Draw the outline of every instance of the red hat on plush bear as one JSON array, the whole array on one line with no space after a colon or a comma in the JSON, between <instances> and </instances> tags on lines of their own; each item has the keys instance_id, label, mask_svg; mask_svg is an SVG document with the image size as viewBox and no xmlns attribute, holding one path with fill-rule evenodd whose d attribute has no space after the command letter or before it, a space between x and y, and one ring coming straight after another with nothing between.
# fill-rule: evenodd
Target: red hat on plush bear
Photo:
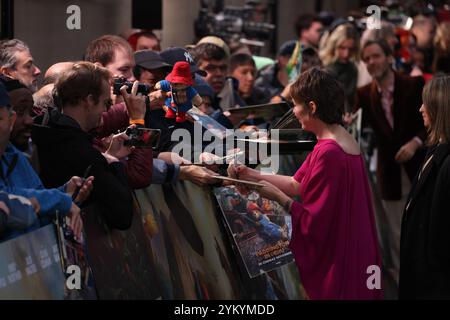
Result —
<instances>
[{"instance_id":1,"label":"red hat on plush bear","mask_svg":"<svg viewBox=\"0 0 450 320\"><path fill-rule=\"evenodd\" d=\"M171 73L165 78L168 81L174 83L179 83L187 85L193 85L194 83L193 81L189 63L184 61L178 61L180 62L176 62Z\"/></svg>"},{"instance_id":2,"label":"red hat on plush bear","mask_svg":"<svg viewBox=\"0 0 450 320\"><path fill-rule=\"evenodd\" d=\"M257 204L253 202L249 202L247 205L247 211L251 212L252 211L257 210L261 211L261 209Z\"/></svg>"}]
</instances>

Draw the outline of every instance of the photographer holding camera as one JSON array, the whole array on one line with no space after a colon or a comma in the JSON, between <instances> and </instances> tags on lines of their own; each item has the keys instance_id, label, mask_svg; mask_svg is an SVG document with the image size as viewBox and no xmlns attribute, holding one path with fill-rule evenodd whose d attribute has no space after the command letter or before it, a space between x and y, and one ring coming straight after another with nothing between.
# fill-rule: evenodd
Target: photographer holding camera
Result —
<instances>
[{"instance_id":1,"label":"photographer holding camera","mask_svg":"<svg viewBox=\"0 0 450 320\"><path fill-rule=\"evenodd\" d=\"M188 180L200 185L210 184L216 182L212 177L214 173L201 167L191 166L182 167L178 164L189 162L170 152L160 152L161 159L152 159L152 148L137 148L129 155L125 166L129 184L134 189L144 188L151 183L157 184L172 183L178 180ZM150 108L142 104L134 104L124 96L125 103L114 104L108 111L103 114L103 123L97 131L100 138L109 136L119 130L123 130L132 123L148 127L152 124L158 123L161 124L155 127L162 130L161 137L170 137L171 131L170 127L162 116L163 123L159 123L158 115L166 97L167 96L159 90L148 93ZM85 59L96 64L104 66L115 78L115 91L113 84L112 92L117 91L120 81L132 82L134 78L129 72L129 66L135 66L135 62L130 45L120 37L110 35L106 35L92 41L88 46L85 55ZM175 50L177 54L170 49L167 50L168 55L175 60L185 61L186 57L184 50L180 48L181 52ZM150 61L147 54L141 51L139 55L135 56L140 66ZM150 60L155 59L161 64L161 59L157 53L151 56ZM111 95L117 101L122 98L118 95ZM139 79L142 89L143 79ZM162 65L169 67L169 62ZM144 121L146 114L149 121Z\"/></svg>"},{"instance_id":2,"label":"photographer holding camera","mask_svg":"<svg viewBox=\"0 0 450 320\"><path fill-rule=\"evenodd\" d=\"M82 176L94 176L93 190L87 201L100 204L105 221L109 227L121 230L128 229L131 225L133 210L133 204L132 191L128 185L123 164L119 161L130 154L132 147L124 146L123 141L128 138L122 133L114 136L108 149L103 154L93 146L93 138L90 133L102 124L102 114L111 106L110 89L110 73L104 68L88 62L77 62L60 77L55 85L57 100L62 112L54 110L46 117L40 117L34 122L42 124L33 127L32 138L38 147L38 154L41 165L41 176L44 184L48 187L61 185L75 175ZM139 100L144 104L143 97L131 94L125 97L131 101Z\"/></svg>"},{"instance_id":3,"label":"photographer holding camera","mask_svg":"<svg viewBox=\"0 0 450 320\"><path fill-rule=\"evenodd\" d=\"M141 85L135 89L134 94L130 94L132 85L135 80L132 72L135 62L132 49L128 43L123 39L117 36L111 35L104 35L90 42L85 53L85 60L106 68L112 76L110 84L110 95L111 99L114 103L102 116L102 123L96 130L97 135L94 141L95 145L99 150L104 151L107 149L112 135L124 130L131 125L145 126L144 117L147 109L144 97L149 92L143 92L143 86ZM153 166L152 159L153 156L151 148L136 148L129 154L126 162L124 162L124 169L129 185L132 189L138 189L148 187L151 183ZM120 89L127 84L126 95L123 95ZM139 97L135 94L139 92ZM140 104L137 100L141 100Z\"/></svg>"},{"instance_id":4,"label":"photographer holding camera","mask_svg":"<svg viewBox=\"0 0 450 320\"><path fill-rule=\"evenodd\" d=\"M133 69L135 66L135 61L132 48L126 40L118 36L112 35L104 35L90 42L85 53L85 60L106 68L110 73L114 82L118 82L119 78L125 85L125 82L132 83L136 80L133 74ZM116 86L116 91L112 82L111 89L111 98L113 102L113 106L111 110L117 109L118 112L126 113L132 121L144 119L146 108L139 106L127 105L126 109L121 96L118 91L122 85ZM149 95L149 101L152 107L159 108L163 106L165 97L158 92ZM141 83L139 92L143 94L148 94L150 90L145 91Z\"/></svg>"}]
</instances>

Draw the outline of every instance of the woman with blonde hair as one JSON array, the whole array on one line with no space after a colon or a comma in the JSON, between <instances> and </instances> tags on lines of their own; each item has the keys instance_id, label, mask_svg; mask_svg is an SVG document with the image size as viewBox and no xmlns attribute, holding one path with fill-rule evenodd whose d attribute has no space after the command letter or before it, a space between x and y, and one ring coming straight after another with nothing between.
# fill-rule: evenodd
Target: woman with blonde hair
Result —
<instances>
[{"instance_id":1,"label":"woman with blonde hair","mask_svg":"<svg viewBox=\"0 0 450 320\"><path fill-rule=\"evenodd\" d=\"M413 183L403 215L402 221L400 255L399 299L450 299L450 173L450 76L444 77L435 77L427 83L423 90L423 103L420 109L423 118L424 124L428 131L428 137L429 151Z\"/></svg>"},{"instance_id":2,"label":"woman with blonde hair","mask_svg":"<svg viewBox=\"0 0 450 320\"><path fill-rule=\"evenodd\" d=\"M345 23L338 26L333 30L323 36L320 43L319 56L325 68L333 74L337 78L344 88L346 99L346 105L345 109L348 111L353 107L356 93L356 87L358 76L358 70L355 63L358 59L358 54L359 36L355 27L349 23Z\"/></svg>"},{"instance_id":3,"label":"woman with blonde hair","mask_svg":"<svg viewBox=\"0 0 450 320\"><path fill-rule=\"evenodd\" d=\"M434 47L435 51L433 64L432 69L433 73L437 73L450 74L450 22L443 22L437 27L436 34L434 40Z\"/></svg>"}]
</instances>

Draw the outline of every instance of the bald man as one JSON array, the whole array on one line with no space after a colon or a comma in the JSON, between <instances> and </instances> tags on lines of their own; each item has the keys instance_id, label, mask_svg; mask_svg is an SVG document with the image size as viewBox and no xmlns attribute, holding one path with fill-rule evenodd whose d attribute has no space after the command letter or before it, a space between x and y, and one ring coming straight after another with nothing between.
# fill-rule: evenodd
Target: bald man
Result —
<instances>
[{"instance_id":1,"label":"bald man","mask_svg":"<svg viewBox=\"0 0 450 320\"><path fill-rule=\"evenodd\" d=\"M71 68L75 63L76 62L58 62L49 67L45 73L43 82L43 86L56 83L57 80L60 75L65 71Z\"/></svg>"},{"instance_id":2,"label":"bald man","mask_svg":"<svg viewBox=\"0 0 450 320\"><path fill-rule=\"evenodd\" d=\"M76 63L68 61L69 62L59 62L54 64L49 67L45 73L43 82L42 86L38 91L33 94L34 106L33 111L35 115L39 115L45 110L50 107L50 108L55 107L52 94L54 86L58 79L64 72L72 67Z\"/></svg>"},{"instance_id":3,"label":"bald man","mask_svg":"<svg viewBox=\"0 0 450 320\"><path fill-rule=\"evenodd\" d=\"M46 109L50 107L51 108L55 107L53 99L53 91L54 85L55 84L51 83L46 85L41 88L36 92L33 95L34 104L33 111L35 115L43 114L41 113Z\"/></svg>"}]
</instances>

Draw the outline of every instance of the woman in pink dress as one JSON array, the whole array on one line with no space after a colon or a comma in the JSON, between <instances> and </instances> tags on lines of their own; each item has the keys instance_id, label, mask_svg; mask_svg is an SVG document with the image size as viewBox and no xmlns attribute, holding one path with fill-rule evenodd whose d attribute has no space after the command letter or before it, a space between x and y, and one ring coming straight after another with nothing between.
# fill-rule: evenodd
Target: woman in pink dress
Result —
<instances>
[{"instance_id":1,"label":"woman in pink dress","mask_svg":"<svg viewBox=\"0 0 450 320\"><path fill-rule=\"evenodd\" d=\"M344 105L344 92L336 79L327 72L314 68L302 74L292 86L290 92L295 105L294 112L303 129L314 133L318 140L317 144L294 176L268 175L242 165L230 165L228 172L232 177L257 181L266 185L259 190L262 196L279 202L292 215L292 236L290 247L294 255L303 285L310 299L382 299L383 295L381 284L381 258L378 243L371 194L363 157L357 143L341 125ZM301 202L291 200L296 195L300 196Z\"/></svg>"}]
</instances>

